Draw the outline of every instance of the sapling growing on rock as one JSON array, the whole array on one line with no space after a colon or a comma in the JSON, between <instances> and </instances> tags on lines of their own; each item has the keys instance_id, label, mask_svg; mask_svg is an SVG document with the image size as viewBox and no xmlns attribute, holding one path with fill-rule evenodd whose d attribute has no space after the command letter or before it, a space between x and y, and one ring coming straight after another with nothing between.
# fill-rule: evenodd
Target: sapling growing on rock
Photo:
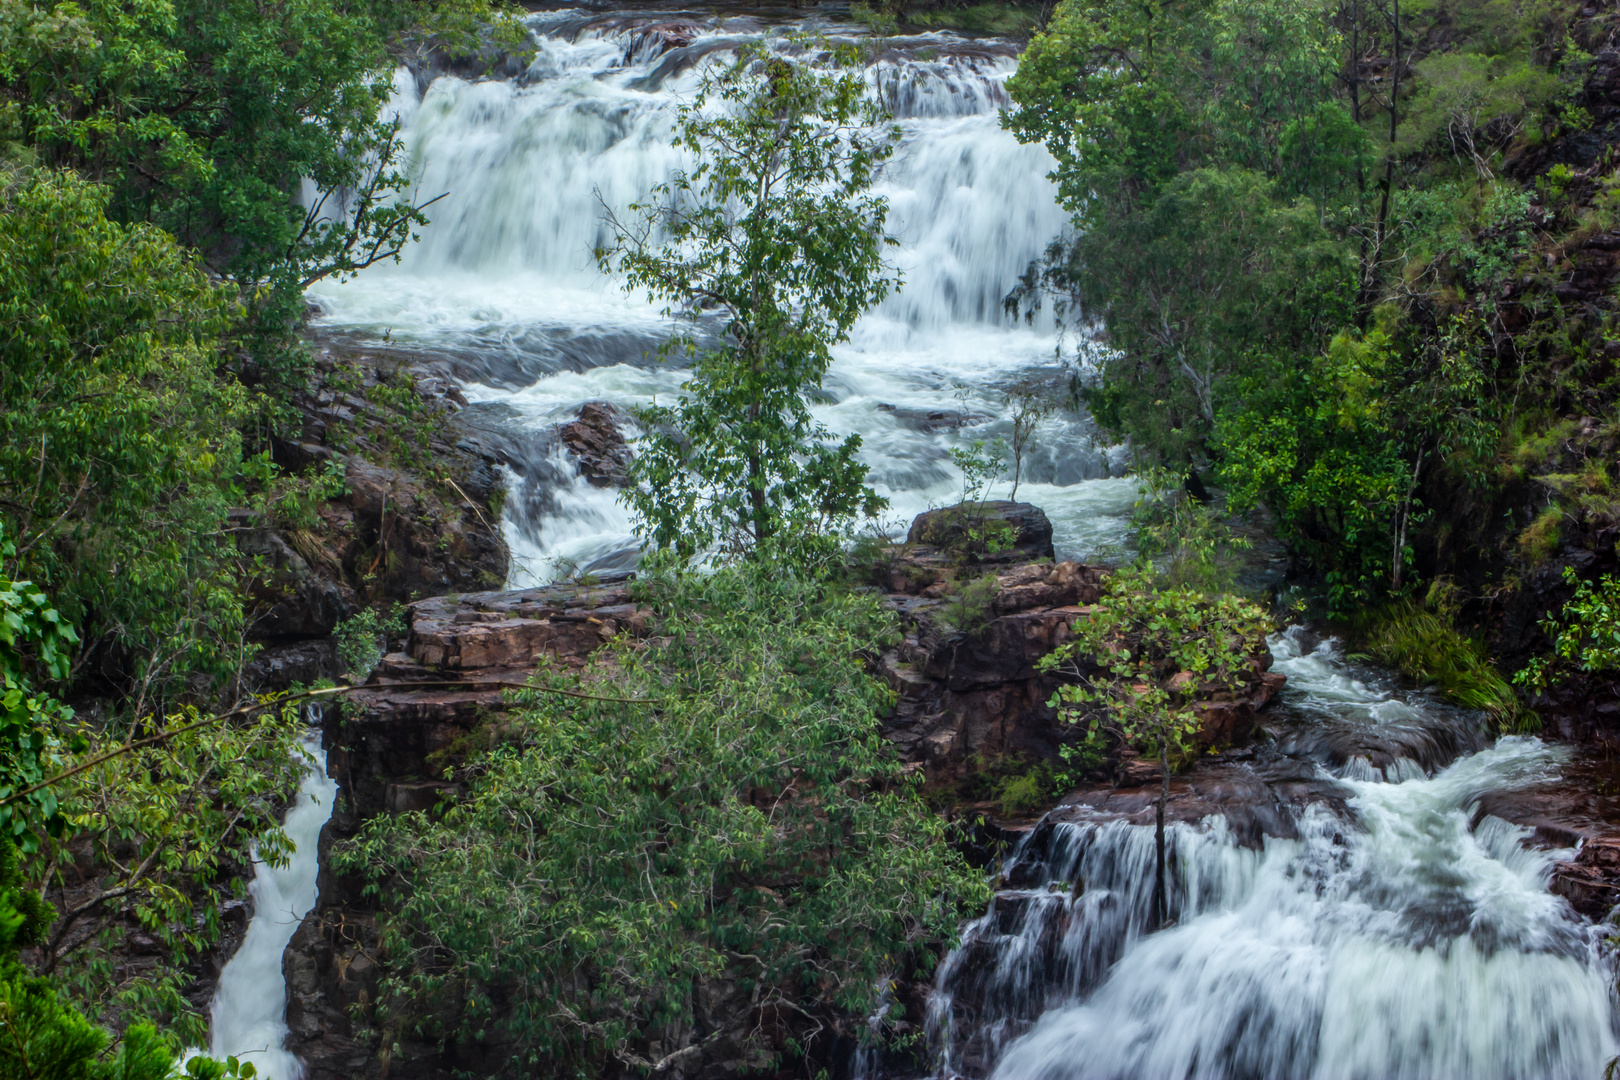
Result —
<instances>
[{"instance_id":1,"label":"sapling growing on rock","mask_svg":"<svg viewBox=\"0 0 1620 1080\"><path fill-rule=\"evenodd\" d=\"M1009 443L1013 466L1013 480L1009 500L1016 501L1024 457L1030 446L1039 423L1054 412L1055 404L1046 387L1030 382L1021 382L1002 395L1003 404L1008 408L1013 429Z\"/></svg>"},{"instance_id":2,"label":"sapling growing on rock","mask_svg":"<svg viewBox=\"0 0 1620 1080\"><path fill-rule=\"evenodd\" d=\"M1067 677L1048 703L1066 722L1085 725L1087 743L1139 744L1157 748L1162 784L1156 807L1155 920L1162 925L1170 917L1165 877L1165 807L1168 800L1172 747L1180 760L1196 755L1196 739L1203 726L1199 699L1236 694L1257 675L1256 646L1270 626L1265 612L1252 602L1230 595L1208 595L1184 588L1157 590L1140 574L1121 572L1111 578L1103 600L1074 622L1071 639L1037 662L1038 670Z\"/></svg>"},{"instance_id":3,"label":"sapling growing on rock","mask_svg":"<svg viewBox=\"0 0 1620 1080\"><path fill-rule=\"evenodd\" d=\"M887 202L870 191L878 167L891 153L896 129L883 124L858 71L819 68L751 44L739 49L733 62L706 71L698 98L681 111L675 145L695 156L696 165L658 186L627 222L607 211L613 242L596 253L602 266L691 326L665 343L663 354L692 356L692 375L675 403L638 411L648 436L633 464L624 497L651 545L690 557L714 550L748 553L761 545L816 546L858 516L872 517L885 504L867 484L856 434L838 440L810 415L807 394L817 389L830 362L829 347L845 340L854 321L898 286L885 262ZM713 345L696 329L699 321L714 325Z\"/></svg>"}]
</instances>

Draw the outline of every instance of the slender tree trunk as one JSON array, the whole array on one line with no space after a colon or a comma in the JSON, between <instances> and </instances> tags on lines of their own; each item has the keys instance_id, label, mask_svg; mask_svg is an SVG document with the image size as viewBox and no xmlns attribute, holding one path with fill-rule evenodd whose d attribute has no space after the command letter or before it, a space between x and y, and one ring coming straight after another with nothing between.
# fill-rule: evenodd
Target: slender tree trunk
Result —
<instances>
[{"instance_id":1,"label":"slender tree trunk","mask_svg":"<svg viewBox=\"0 0 1620 1080\"><path fill-rule=\"evenodd\" d=\"M1398 0L1392 0L1393 57L1389 106L1389 141L1371 262L1364 269L1364 308L1370 303L1378 266L1382 260L1382 251L1386 235L1388 214L1393 184L1393 172L1395 164L1395 145L1398 129L1398 115L1397 111L1401 60L1401 48Z\"/></svg>"},{"instance_id":2,"label":"slender tree trunk","mask_svg":"<svg viewBox=\"0 0 1620 1080\"><path fill-rule=\"evenodd\" d=\"M1168 922L1168 897L1166 889L1166 854L1165 811L1169 790L1168 739L1160 738L1161 792L1156 809L1156 878L1154 898L1155 921L1157 926L1162 927Z\"/></svg>"},{"instance_id":3,"label":"slender tree trunk","mask_svg":"<svg viewBox=\"0 0 1620 1080\"><path fill-rule=\"evenodd\" d=\"M763 488L763 463L758 453L750 453L748 460L749 484L749 495L752 513L752 530L756 543L768 537L771 532L768 506Z\"/></svg>"}]
</instances>

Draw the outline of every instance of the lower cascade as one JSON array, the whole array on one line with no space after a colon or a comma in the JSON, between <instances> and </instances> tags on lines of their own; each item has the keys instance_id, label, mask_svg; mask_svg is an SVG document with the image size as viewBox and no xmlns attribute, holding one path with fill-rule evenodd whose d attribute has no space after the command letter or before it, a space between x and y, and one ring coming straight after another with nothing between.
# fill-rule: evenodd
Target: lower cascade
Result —
<instances>
[{"instance_id":1,"label":"lower cascade","mask_svg":"<svg viewBox=\"0 0 1620 1080\"><path fill-rule=\"evenodd\" d=\"M1602 934L1548 889L1552 865L1574 851L1532 847L1533 831L1479 810L1481 800L1555 777L1564 753L1536 738L1508 737L1443 765L1399 755L1427 733L1444 745L1465 737L1473 720L1417 695L1402 695L1347 663L1333 641L1315 645L1298 629L1272 639L1277 666L1291 681L1272 723L1272 746L1237 766L1281 790L1308 765L1334 794L1290 807L1288 836L1266 835L1247 845L1223 815L1169 826L1169 926L1153 930L1154 829L1077 805L1060 808L1027 834L1004 864L1000 892L941 967L930 1020L943 1052L943 1076L986 1075L1002 1080L1125 1080L1129 1078L1597 1078L1617 1051L1611 969Z\"/></svg>"},{"instance_id":2,"label":"lower cascade","mask_svg":"<svg viewBox=\"0 0 1620 1080\"><path fill-rule=\"evenodd\" d=\"M222 972L211 1008L211 1055L220 1060L230 1056L255 1064L258 1076L276 1080L301 1080L305 1070L295 1056L284 1049L286 993L282 962L288 943L317 898L319 836L333 809L338 784L326 776L325 757L317 734L304 738L302 746L310 761L295 801L287 813L283 828L294 848L286 865L278 868L257 860L250 890L253 914L240 947Z\"/></svg>"}]
</instances>

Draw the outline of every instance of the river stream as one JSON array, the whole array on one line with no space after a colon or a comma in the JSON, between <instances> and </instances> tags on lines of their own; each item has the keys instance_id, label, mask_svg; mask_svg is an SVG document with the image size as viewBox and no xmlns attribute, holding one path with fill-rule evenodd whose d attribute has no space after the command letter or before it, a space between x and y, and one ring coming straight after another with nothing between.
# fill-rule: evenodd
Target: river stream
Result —
<instances>
[{"instance_id":1,"label":"river stream","mask_svg":"<svg viewBox=\"0 0 1620 1080\"><path fill-rule=\"evenodd\" d=\"M1230 765L1258 785L1291 784L1260 826L1215 815L1173 826L1173 925L1150 929L1152 828L1069 805L1033 831L1003 869L1007 886L942 967L932 1017L941 1073L1023 1080L1212 1078L1597 1078L1616 1048L1612 979L1599 933L1547 889L1551 862L1570 853L1527 845L1528 831L1475 811L1479 798L1553 775L1561 752L1530 737L1488 741L1477 719L1395 686L1297 631L1272 641L1278 668L1291 679L1254 758ZM521 78L398 75L392 103L424 197L446 193L403 261L312 289L323 333L451 359L474 409L533 431L571 420L588 400L635 406L676 392L684 375L653 355L668 323L595 269L604 203L620 213L684 162L669 145L676 108L695 94L700 66L741 38L764 35L784 49L789 31L855 32L815 19L782 24L669 8L637 13L543 12L530 19L539 53ZM1011 44L938 33L895 39L868 68L868 83L895 111L903 141L881 177L905 288L861 321L836 356L815 414L835 432L861 434L865 459L899 529L922 509L954 501L962 480L946 453L954 444L1008 433L1000 394L1021 375L1055 370L1060 337L1051 323L1020 324L1003 316L1000 301L1026 266L1064 226L1041 147L1021 146L998 125L1017 51ZM558 448L516 474L505 529L515 554L512 587L635 561L629 517L612 490L591 487ZM1059 557L1083 558L1122 541L1135 484L1119 477L1121 451L1098 445L1086 420L1060 416L1042 424L1018 494L1052 517Z\"/></svg>"}]
</instances>

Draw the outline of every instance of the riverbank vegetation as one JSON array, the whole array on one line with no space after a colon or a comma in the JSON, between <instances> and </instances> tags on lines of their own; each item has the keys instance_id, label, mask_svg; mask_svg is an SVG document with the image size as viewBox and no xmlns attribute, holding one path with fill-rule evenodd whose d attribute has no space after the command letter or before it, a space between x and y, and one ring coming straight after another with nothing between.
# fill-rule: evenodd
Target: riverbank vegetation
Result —
<instances>
[{"instance_id":1,"label":"riverbank vegetation","mask_svg":"<svg viewBox=\"0 0 1620 1080\"><path fill-rule=\"evenodd\" d=\"M595 696L589 700L526 692L470 766L466 793L445 811L375 817L336 862L383 894L388 1021L432 1037L487 1041L499 1075L600 1075L609 1068L657 1069L700 1051L763 1066L767 1032L740 1041L735 1017L783 1012L784 1028L871 1012L891 981L927 972L962 919L989 899L982 873L969 867L877 729L893 698L861 658L896 631L894 616L871 594L852 591L792 563L750 557L702 574L665 561L635 582L634 596L661 614L649 642L622 639L583 672L541 671L539 684ZM895 1006L883 1014L888 1025L919 1021ZM445 1001L466 1002L449 1023Z\"/></svg>"},{"instance_id":2,"label":"riverbank vegetation","mask_svg":"<svg viewBox=\"0 0 1620 1080\"><path fill-rule=\"evenodd\" d=\"M1031 269L1008 305L1026 313L1051 305L1070 323L1105 326L1107 345L1076 368L1074 391L1107 430L1130 441L1139 460L1220 487L1231 512L1262 506L1329 615L1352 616L1374 606L1388 617L1367 620L1369 647L1414 675L1435 679L1499 714L1512 714L1505 685L1458 638L1434 664L1438 625L1462 619L1517 664L1545 643L1498 630L1514 610L1558 601L1543 569L1573 554L1589 574L1614 569L1611 530L1619 518L1611 431L1617 405L1613 293L1602 285L1615 185L1607 59L1611 21L1564 5L1398 4L1370 0L1318 7L1246 0L1200 5L1066 0L1022 57L1005 123L1023 140L1045 143L1076 228ZM1445 581L1457 603L1420 607L1432 582Z\"/></svg>"},{"instance_id":3,"label":"riverbank vegetation","mask_svg":"<svg viewBox=\"0 0 1620 1080\"><path fill-rule=\"evenodd\" d=\"M233 513L275 520L321 496L332 476L285 470L269 452L308 373L302 292L310 282L392 257L420 223L432 197L411 191L383 105L402 56L441 48L465 54L523 44L522 30L482 0L398 4L340 0L271 5L160 0L136 5L0 0L0 584L4 722L0 730L0 815L8 824L0 988L22 1040L0 1039L0 1073L33 1076L165 1076L177 1051L206 1042L206 1001L187 998L225 932L220 905L239 896L255 852L272 860L286 853L276 822L302 767L294 756L297 713L253 708L241 675L250 656L247 582L260 567L238 549ZM307 181L352 196L346 207L299 203ZM229 1068L196 1061L204 1076Z\"/></svg>"}]
</instances>

